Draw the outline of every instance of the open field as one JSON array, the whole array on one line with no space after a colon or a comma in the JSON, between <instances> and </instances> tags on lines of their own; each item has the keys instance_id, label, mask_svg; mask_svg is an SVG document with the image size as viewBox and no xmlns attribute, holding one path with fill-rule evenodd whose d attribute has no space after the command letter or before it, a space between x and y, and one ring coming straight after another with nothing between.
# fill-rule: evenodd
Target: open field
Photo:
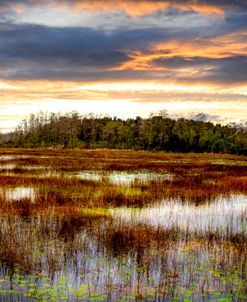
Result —
<instances>
[{"instance_id":1,"label":"open field","mask_svg":"<svg viewBox=\"0 0 247 302\"><path fill-rule=\"evenodd\" d=\"M247 157L220 154L179 154L141 151L32 149L0 149L0 301L199 301L247 301Z\"/></svg>"}]
</instances>

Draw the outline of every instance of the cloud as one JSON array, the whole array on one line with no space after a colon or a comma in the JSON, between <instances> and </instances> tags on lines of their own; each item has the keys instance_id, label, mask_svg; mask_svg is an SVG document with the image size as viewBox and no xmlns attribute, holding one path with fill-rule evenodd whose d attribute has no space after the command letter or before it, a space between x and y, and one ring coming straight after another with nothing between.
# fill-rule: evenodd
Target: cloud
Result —
<instances>
[{"instance_id":1,"label":"cloud","mask_svg":"<svg viewBox=\"0 0 247 302\"><path fill-rule=\"evenodd\" d=\"M247 0L237 0L118 0L49 0L0 0L0 113L4 117L4 110L17 112L23 115L34 110L39 106L48 110L66 108L92 106L98 109L98 104L106 100L112 101L110 107L119 100L149 106L152 111L154 105L160 106L165 102L176 111L206 112L208 118L216 118L223 110L228 111L227 118L233 118L246 113L247 93ZM210 111L205 111L203 106L210 106ZM100 108L109 109L105 104ZM215 111L215 103L220 104ZM22 110L17 104L23 104Z\"/></svg>"},{"instance_id":2,"label":"cloud","mask_svg":"<svg viewBox=\"0 0 247 302\"><path fill-rule=\"evenodd\" d=\"M108 14L113 14L118 13L122 15L127 15L135 19L149 15L164 14L174 11L185 13L193 13L208 16L217 16L222 19L228 16L228 14L233 12L240 13L247 10L247 2L244 0L187 0L134 0L84 0L38 0L40 1L32 0L0 0L0 18L3 20L16 20L24 15L26 11L29 11L33 9L50 9L65 10L76 13L88 12L93 13L104 12Z\"/></svg>"},{"instance_id":3,"label":"cloud","mask_svg":"<svg viewBox=\"0 0 247 302\"><path fill-rule=\"evenodd\" d=\"M76 0L78 1L72 1L74 8L79 10L83 9L92 10L104 10L108 11L121 10L134 17L137 17L145 15L154 13L158 11L165 11L172 8L184 11L193 11L197 13L208 14L214 14L222 16L223 15L223 11L221 7L210 3L203 3L203 1L189 1L191 0L183 1L176 1L174 0L170 1L158 0L154 1L150 0L141 0L137 1L129 0L121 0L117 1L111 0L105 1L101 0L85 1Z\"/></svg>"},{"instance_id":4,"label":"cloud","mask_svg":"<svg viewBox=\"0 0 247 302\"><path fill-rule=\"evenodd\" d=\"M247 59L246 55L247 45L247 32L243 31L215 37L199 37L197 31L173 29L165 31L161 28L154 28L117 30L107 33L103 30L77 27L73 28L66 28L30 25L6 24L1 25L0 34L0 78L16 80L20 79L33 80L57 80L80 81L111 81L152 80L194 83L206 82L224 85L247 82Z\"/></svg>"},{"instance_id":5,"label":"cloud","mask_svg":"<svg viewBox=\"0 0 247 302\"><path fill-rule=\"evenodd\" d=\"M160 29L120 30L108 34L101 30L96 30L88 28L59 28L43 26L9 24L5 24L1 26L0 35L0 58L1 62L0 71L0 77L11 79L71 79L92 80L94 79L128 77L128 71L113 71L114 68L130 60L130 56L136 51L140 49L145 49L149 47L153 44L168 38L173 34L173 31L167 33ZM136 72L131 75L135 78L141 75Z\"/></svg>"},{"instance_id":6,"label":"cloud","mask_svg":"<svg viewBox=\"0 0 247 302\"><path fill-rule=\"evenodd\" d=\"M223 9L233 9L221 21L213 26L209 22L203 26L180 24L166 28L156 25L152 27L152 20L143 27L129 28L123 24L121 27L107 31L102 28L78 27L62 27L4 22L0 24L0 78L15 80L21 79L34 80L100 81L122 81L143 80L172 81L178 83L205 83L226 85L233 84L244 84L247 80L246 74L247 64L246 60L247 46L247 14L244 10L246 6L244 1L230 1L226 0L218 1L182 1L178 0L164 1L155 0L125 1L103 1L99 0L91 1L49 1L19 0L8 1L0 0L0 8L21 8L26 5L41 6L39 7L65 5L71 8L80 10L84 8L90 10L102 9L112 11L118 8L132 9L133 5L147 7L152 6L158 18L160 17L156 10L159 5L169 5L174 8L178 7L196 5L203 7L217 6ZM169 11L168 15L177 16L178 12ZM180 12L179 14L192 15L187 12ZM197 19L202 17L196 15Z\"/></svg>"},{"instance_id":7,"label":"cloud","mask_svg":"<svg viewBox=\"0 0 247 302\"><path fill-rule=\"evenodd\" d=\"M219 121L221 120L221 116L219 115L209 114L201 112L199 113L191 113L191 115L189 115L189 117L191 120L198 121L208 122L209 121Z\"/></svg>"},{"instance_id":8,"label":"cloud","mask_svg":"<svg viewBox=\"0 0 247 302\"><path fill-rule=\"evenodd\" d=\"M29 78L42 77L42 72L44 78L55 77L62 77L79 74L89 73L95 71L101 71L119 64L128 59L127 53L120 47L124 45L117 46L118 40L116 37L108 37L103 32L94 30L87 28L66 28L66 29L37 26L31 26L5 25L0 31L0 61L1 59L0 73L2 77L11 78L25 77Z\"/></svg>"},{"instance_id":9,"label":"cloud","mask_svg":"<svg viewBox=\"0 0 247 302\"><path fill-rule=\"evenodd\" d=\"M32 7L48 8L49 7L66 8L75 11L88 11L93 12L97 11L114 12L123 12L132 17L141 17L147 15L154 14L158 12L165 12L172 9L185 12L193 12L206 15L216 15L222 17L226 11L233 10L246 10L247 5L245 0L203 0L125 0L81 0L54 0L50 1L46 0L38 0L40 1L32 0L0 0L0 9L1 15L22 14L25 9Z\"/></svg>"},{"instance_id":10,"label":"cloud","mask_svg":"<svg viewBox=\"0 0 247 302\"><path fill-rule=\"evenodd\" d=\"M230 83L238 83L238 84L247 82L247 56L229 56L231 57L219 58L211 58L195 57L191 58L181 57L176 57L161 59L157 59L155 62L156 65L160 66L177 71L179 73L179 77L183 79L183 73L186 68L190 70L194 71L194 75L192 74L190 78L190 81L198 80L203 81L221 83L225 84Z\"/></svg>"},{"instance_id":11,"label":"cloud","mask_svg":"<svg viewBox=\"0 0 247 302\"><path fill-rule=\"evenodd\" d=\"M156 13L158 11L166 11L169 9L175 9L183 11L192 11L197 13L210 15L212 14L222 16L224 13L224 5L230 6L229 1L219 1L187 0L183 1L179 0L137 0L139 1L131 0L106 0L55 0L51 1L45 0L36 1L32 0L12 0L14 1L0 0L0 7L9 9L21 13L25 7L30 6L43 7L54 6L67 7L74 10L80 11L85 10L92 11L101 10L109 12L118 11L124 12L133 17L139 17L145 15ZM231 4L231 6L242 6L242 3L237 3L236 1L235 5Z\"/></svg>"},{"instance_id":12,"label":"cloud","mask_svg":"<svg viewBox=\"0 0 247 302\"><path fill-rule=\"evenodd\" d=\"M239 83L247 83L247 56L232 56L234 57L230 57L223 59L218 60L212 64L212 68L202 77L206 80L215 82L219 82L227 84Z\"/></svg>"}]
</instances>

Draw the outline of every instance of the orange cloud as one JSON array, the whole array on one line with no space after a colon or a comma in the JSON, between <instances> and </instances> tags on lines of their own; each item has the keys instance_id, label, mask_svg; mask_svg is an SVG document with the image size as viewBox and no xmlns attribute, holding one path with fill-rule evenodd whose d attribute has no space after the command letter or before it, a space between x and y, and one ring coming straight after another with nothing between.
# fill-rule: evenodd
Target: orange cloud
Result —
<instances>
[{"instance_id":1,"label":"orange cloud","mask_svg":"<svg viewBox=\"0 0 247 302\"><path fill-rule=\"evenodd\" d=\"M154 13L157 11L164 11L170 8L173 8L184 11L193 11L202 14L223 16L224 12L222 8L216 5L209 4L205 4L201 3L196 0L188 0L183 3L174 1L161 1L139 0L106 0L77 0L72 3L75 10L86 10L93 11L97 10L112 11L118 11L118 10L126 12L129 15L133 17L138 17Z\"/></svg>"},{"instance_id":2,"label":"orange cloud","mask_svg":"<svg viewBox=\"0 0 247 302\"><path fill-rule=\"evenodd\" d=\"M235 93L246 95L246 85L241 84L233 86L228 85L226 86L222 85L221 87L212 83L208 83L200 81L191 83L181 81L162 80L146 79L148 80L110 81L85 83L61 81L10 81L0 80L0 104L11 102L29 102L34 103L34 101L54 99L94 100L104 100L133 98L137 98L146 94L173 93L203 93L207 94L214 93L224 93L237 94Z\"/></svg>"},{"instance_id":3,"label":"orange cloud","mask_svg":"<svg viewBox=\"0 0 247 302\"><path fill-rule=\"evenodd\" d=\"M233 56L237 56L246 55L247 51L247 32L241 31L243 32L237 32L219 37L207 39L196 38L190 41L185 41L171 40L154 45L149 51L139 51L133 52L130 56L130 60L113 69L114 70L144 70L157 71L161 69L166 70L164 68L153 66L153 61L157 59L167 59L175 57L182 57L188 59L192 59L196 57L214 59L221 59Z\"/></svg>"},{"instance_id":4,"label":"orange cloud","mask_svg":"<svg viewBox=\"0 0 247 302\"><path fill-rule=\"evenodd\" d=\"M193 11L200 14L224 16L224 11L222 7L215 4L210 4L202 3L198 0L186 0L182 2L177 0L169 1L171 0L159 0L155 1L151 0L60 0L55 0L50 2L46 1L41 1L29 0L27 1L13 1L13 3L8 3L8 6L13 10L19 14L22 14L25 10L27 6L38 7L64 7L78 11L86 10L89 11L95 11L100 10L108 12L123 11L132 17L139 17L154 13L158 11L165 11L171 8L177 9L183 11Z\"/></svg>"},{"instance_id":5,"label":"orange cloud","mask_svg":"<svg viewBox=\"0 0 247 302\"><path fill-rule=\"evenodd\" d=\"M192 111L193 106L199 108L200 112L206 110L207 106L211 106L214 114L217 112L217 104L221 103L219 107L219 113L227 113L225 108L229 108L229 112L233 112L230 108L234 108L236 115L231 117L237 119L238 115L242 118L246 109L246 100L247 96L246 91L246 86L239 86L231 87L227 86L217 87L210 83L185 83L173 81L157 81L151 79L143 81L109 81L83 84L79 82L51 81L8 81L0 79L0 110L1 114L0 131L7 131L14 128L21 120L31 113L33 113L43 110L51 112L57 111L66 112L73 110L77 110L84 113L88 112L109 113L109 107L111 113L115 115L134 112L125 108L136 107L136 115L140 115L142 108L149 108L149 112L161 110L159 106L167 109L175 109L179 112L187 110ZM154 109L157 104L158 110ZM240 108L237 110L237 103Z\"/></svg>"}]
</instances>

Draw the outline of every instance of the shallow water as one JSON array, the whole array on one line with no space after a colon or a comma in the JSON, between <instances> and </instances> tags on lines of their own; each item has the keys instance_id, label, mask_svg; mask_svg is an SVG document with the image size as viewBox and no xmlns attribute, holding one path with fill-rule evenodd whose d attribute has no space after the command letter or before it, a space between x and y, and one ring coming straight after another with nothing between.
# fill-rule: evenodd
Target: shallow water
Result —
<instances>
[{"instance_id":1,"label":"shallow water","mask_svg":"<svg viewBox=\"0 0 247 302\"><path fill-rule=\"evenodd\" d=\"M0 155L0 161L9 161L13 160L22 159L29 158L29 156L25 155L18 155L14 154L10 154L8 155Z\"/></svg>"},{"instance_id":2,"label":"shallow water","mask_svg":"<svg viewBox=\"0 0 247 302\"><path fill-rule=\"evenodd\" d=\"M9 301L15 301L18 292L18 298L22 297L21 301L31 301L25 295L31 287L33 291L33 298L35 291L42 297L49 297L49 289L53 288L53 290L63 292L68 301L131 301L136 298L140 301L183 301L190 299L195 302L214 301L220 301L227 296L234 297L231 293L232 289L242 288L241 274L244 274L244 257L234 249L218 245L208 246L196 241L188 243L181 241L169 243L165 246L161 242L154 246L140 246L127 251L123 254L118 254L116 250L112 250L103 237L94 236L89 229L78 230L71 244L76 244L78 250L72 253L67 249L66 244L62 239L47 237L42 243L34 239L34 234L39 232L40 221L31 220L28 224L25 220L15 221L13 235L21 237L24 231L27 238L25 244L34 240L33 248L29 250L29 261L33 262L34 270L40 273L28 274L24 276L18 272L12 271L8 266L0 265L0 280L2 287L8 292L4 295L9 297ZM1 222L1 230L8 227L8 223ZM47 257L54 261L53 266L47 261ZM12 280L3 278L12 274ZM246 301L233 298L231 301ZM0 289L0 299L4 296ZM60 301L61 295L55 301ZM56 260L51 256L55 254ZM11 288L17 291L11 292ZM56 259L59 254L60 260ZM59 223L54 220L54 224ZM105 233L101 227L101 232Z\"/></svg>"},{"instance_id":3,"label":"shallow water","mask_svg":"<svg viewBox=\"0 0 247 302\"><path fill-rule=\"evenodd\" d=\"M44 215L0 217L0 256L3 260L0 264L0 301L73 301L147 301L154 302L191 301L196 302L217 301L247 301L246 277L247 273L246 258L247 223L247 196L233 193L230 197L222 196L198 205L191 202L182 202L179 198L164 199L159 202L152 195L148 206L134 209L125 207L111 208L87 208L84 203L79 216L68 217L61 212L59 217L53 215L53 205ZM133 184L138 193L132 196L142 196L142 183L164 182L164 186L176 176L169 173L155 173L144 170L129 172L84 171L77 173L61 173L49 166L33 165L19 166L29 172L25 173L25 177L50 178L68 177L96 181L97 185L91 184L95 191L100 184L106 182L106 187L117 189L121 192L120 197L130 191L129 185ZM27 198L34 203L36 198L42 203L42 197L36 187L18 185L14 187L1 187L0 196L12 202ZM2 155L0 169L13 170L9 176L19 176L11 160L29 156ZM43 187L39 184L45 192L44 197L46 203L57 193L54 189L49 196L49 183ZM75 202L79 201L80 191L75 191ZM216 185L214 179L206 180L209 185ZM102 218L98 218L97 212L106 214ZM89 200L92 204L91 196L88 192ZM214 239L210 234L217 235ZM45 159L50 156L40 156ZM20 271L14 271L18 267ZM73 186L73 182L68 184Z\"/></svg>"},{"instance_id":4,"label":"shallow water","mask_svg":"<svg viewBox=\"0 0 247 302\"><path fill-rule=\"evenodd\" d=\"M12 155L0 155L0 161L8 161L16 158L16 156Z\"/></svg>"},{"instance_id":5,"label":"shallow water","mask_svg":"<svg viewBox=\"0 0 247 302\"><path fill-rule=\"evenodd\" d=\"M77 173L69 174L70 177L74 177L84 180L86 180L99 181L99 182L103 180L103 174L96 171L85 171Z\"/></svg>"},{"instance_id":6,"label":"shallow water","mask_svg":"<svg viewBox=\"0 0 247 302\"><path fill-rule=\"evenodd\" d=\"M230 231L234 234L242 233L243 231L247 233L246 223L247 221L247 197L243 195L234 195L228 198L221 197L212 202L196 206L196 205L186 202L185 203L178 200L163 200L162 202L149 207L140 209L126 208L120 208L112 209L111 213L117 221L121 220L125 223L131 223L136 224L141 223L145 223L151 226L164 228L165 229L178 229L181 231L186 232L199 233L214 232L224 236Z\"/></svg>"},{"instance_id":7,"label":"shallow water","mask_svg":"<svg viewBox=\"0 0 247 302\"><path fill-rule=\"evenodd\" d=\"M6 171L7 170L12 170L16 168L16 165L14 164L0 164L0 170Z\"/></svg>"},{"instance_id":8,"label":"shallow water","mask_svg":"<svg viewBox=\"0 0 247 302\"><path fill-rule=\"evenodd\" d=\"M122 185L129 185L134 182L138 182L159 181L163 181L168 180L172 181L173 177L173 175L172 174L168 174L154 173L145 171L125 172L100 172L102 173L95 171L85 171L75 174L70 174L70 177L71 176L86 180L100 181L104 181L105 180L115 184Z\"/></svg>"},{"instance_id":9,"label":"shallow water","mask_svg":"<svg viewBox=\"0 0 247 302\"><path fill-rule=\"evenodd\" d=\"M35 201L36 194L36 190L34 188L26 187L15 187L13 188L0 188L0 196L5 199L11 201L15 201L27 198L33 201Z\"/></svg>"},{"instance_id":10,"label":"shallow water","mask_svg":"<svg viewBox=\"0 0 247 302\"><path fill-rule=\"evenodd\" d=\"M131 173L121 172L123 173L117 172L113 172L108 175L109 180L113 183L120 184L124 184L128 185L132 183L133 182L138 182L157 181L172 180L173 178L174 177L170 174L161 174L149 172L139 172Z\"/></svg>"}]
</instances>

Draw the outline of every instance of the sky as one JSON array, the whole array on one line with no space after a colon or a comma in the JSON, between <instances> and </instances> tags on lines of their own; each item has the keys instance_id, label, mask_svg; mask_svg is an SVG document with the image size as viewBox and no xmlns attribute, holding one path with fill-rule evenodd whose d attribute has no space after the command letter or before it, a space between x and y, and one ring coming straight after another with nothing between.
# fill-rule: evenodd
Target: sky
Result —
<instances>
[{"instance_id":1,"label":"sky","mask_svg":"<svg viewBox=\"0 0 247 302\"><path fill-rule=\"evenodd\" d=\"M0 132L10 131L31 113L42 111L49 112L70 112L75 110L82 114L90 113L103 114L125 118L139 116L147 117L152 111L167 110L171 116L192 116L202 112L213 122L225 123L247 121L247 0L241 0L48 0L0 0Z\"/></svg>"}]
</instances>

